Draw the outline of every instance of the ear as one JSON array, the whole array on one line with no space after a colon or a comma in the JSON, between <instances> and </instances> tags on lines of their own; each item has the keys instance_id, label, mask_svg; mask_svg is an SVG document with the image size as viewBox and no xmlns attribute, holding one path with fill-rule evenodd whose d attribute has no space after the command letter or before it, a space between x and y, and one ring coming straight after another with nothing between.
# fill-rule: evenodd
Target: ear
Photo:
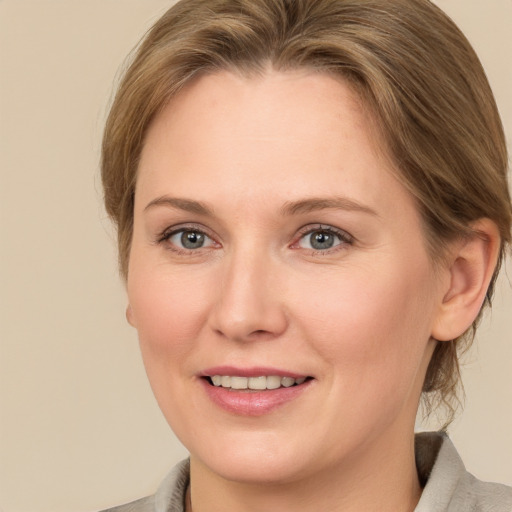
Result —
<instances>
[{"instance_id":1,"label":"ear","mask_svg":"<svg viewBox=\"0 0 512 512\"><path fill-rule=\"evenodd\" d=\"M448 270L449 276L447 289L443 290L444 294L435 319L431 335L435 339L441 341L453 340L465 332L471 325L477 316L485 299L486 293L496 265L500 247L500 237L498 229L495 223L488 219L480 219L471 225L472 234L462 240L454 242L450 256Z\"/></svg>"},{"instance_id":2,"label":"ear","mask_svg":"<svg viewBox=\"0 0 512 512\"><path fill-rule=\"evenodd\" d=\"M132 309L130 304L129 303L126 309L126 318L128 322L132 327L136 327L134 320L133 313Z\"/></svg>"}]
</instances>

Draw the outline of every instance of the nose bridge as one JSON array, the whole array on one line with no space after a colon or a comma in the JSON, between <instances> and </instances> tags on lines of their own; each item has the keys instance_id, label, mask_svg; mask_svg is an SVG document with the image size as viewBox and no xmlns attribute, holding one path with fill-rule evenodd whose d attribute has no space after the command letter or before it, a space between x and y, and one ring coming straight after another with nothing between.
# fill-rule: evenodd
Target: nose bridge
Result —
<instances>
[{"instance_id":1,"label":"nose bridge","mask_svg":"<svg viewBox=\"0 0 512 512\"><path fill-rule=\"evenodd\" d=\"M212 313L212 326L214 330L230 339L241 341L264 337L272 338L280 334L286 329L287 321L279 290L279 284L276 279L277 271L277 263L267 251L250 243L240 245L225 257L222 279L218 292L218 299Z\"/></svg>"}]
</instances>

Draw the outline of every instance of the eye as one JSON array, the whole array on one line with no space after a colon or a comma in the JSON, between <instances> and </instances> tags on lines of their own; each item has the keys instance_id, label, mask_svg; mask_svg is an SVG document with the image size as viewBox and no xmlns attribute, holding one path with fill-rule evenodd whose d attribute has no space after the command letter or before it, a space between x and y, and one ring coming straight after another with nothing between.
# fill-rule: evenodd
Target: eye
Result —
<instances>
[{"instance_id":1,"label":"eye","mask_svg":"<svg viewBox=\"0 0 512 512\"><path fill-rule=\"evenodd\" d=\"M216 243L211 238L203 232L197 229L189 228L183 228L181 229L172 231L164 235L161 240L166 242L178 249L191 251L212 246Z\"/></svg>"},{"instance_id":2,"label":"eye","mask_svg":"<svg viewBox=\"0 0 512 512\"><path fill-rule=\"evenodd\" d=\"M353 240L351 236L344 232L330 227L319 227L309 231L302 235L297 245L301 248L319 251L327 251L343 244L352 244Z\"/></svg>"}]
</instances>

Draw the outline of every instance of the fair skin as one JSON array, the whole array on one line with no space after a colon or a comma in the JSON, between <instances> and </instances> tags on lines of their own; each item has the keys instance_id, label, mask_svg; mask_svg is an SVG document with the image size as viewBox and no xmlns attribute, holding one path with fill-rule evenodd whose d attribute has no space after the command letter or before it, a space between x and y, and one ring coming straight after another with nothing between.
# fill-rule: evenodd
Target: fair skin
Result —
<instances>
[{"instance_id":1,"label":"fair skin","mask_svg":"<svg viewBox=\"0 0 512 512\"><path fill-rule=\"evenodd\" d=\"M414 423L425 372L437 339L452 339L455 329L466 329L481 303L496 249L485 237L454 245L446 264L436 270L426 250L421 220L413 199L396 177L391 164L380 149L369 119L352 90L340 80L309 71L267 72L260 78L245 78L225 71L205 76L188 85L156 118L148 132L139 167L128 278L128 319L138 330L143 358L153 391L171 427L191 453L191 501L194 512L241 511L413 511L421 493L415 469L413 439ZM297 379L296 386L260 391L215 387L212 382L214 375L247 378L262 376ZM474 294L464 302L460 297L471 290Z\"/></svg>"}]
</instances>

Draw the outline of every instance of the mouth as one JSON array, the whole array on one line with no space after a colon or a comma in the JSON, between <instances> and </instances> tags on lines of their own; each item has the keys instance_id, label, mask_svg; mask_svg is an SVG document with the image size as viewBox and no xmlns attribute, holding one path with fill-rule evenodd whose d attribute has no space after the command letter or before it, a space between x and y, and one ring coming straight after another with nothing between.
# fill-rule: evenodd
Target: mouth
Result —
<instances>
[{"instance_id":1,"label":"mouth","mask_svg":"<svg viewBox=\"0 0 512 512\"><path fill-rule=\"evenodd\" d=\"M254 417L268 414L279 408L297 400L309 390L315 378L313 377L267 367L238 368L230 366L220 366L206 370L199 376L206 394L214 404L231 414L239 416L247 416Z\"/></svg>"},{"instance_id":2,"label":"mouth","mask_svg":"<svg viewBox=\"0 0 512 512\"><path fill-rule=\"evenodd\" d=\"M212 386L232 391L252 392L272 390L276 390L282 388L290 388L300 386L313 377L299 377L295 378L290 376L265 375L249 377L233 375L218 375L206 376L203 378Z\"/></svg>"}]
</instances>

